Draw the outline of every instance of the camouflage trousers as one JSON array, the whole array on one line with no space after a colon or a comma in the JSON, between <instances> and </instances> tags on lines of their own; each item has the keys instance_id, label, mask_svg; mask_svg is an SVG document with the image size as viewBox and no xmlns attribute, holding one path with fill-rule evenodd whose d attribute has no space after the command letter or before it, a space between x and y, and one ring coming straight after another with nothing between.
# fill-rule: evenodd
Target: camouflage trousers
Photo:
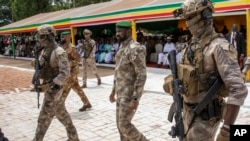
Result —
<instances>
[{"instance_id":1,"label":"camouflage trousers","mask_svg":"<svg viewBox=\"0 0 250 141\"><path fill-rule=\"evenodd\" d=\"M208 120L202 120L200 116L196 116L196 117L193 122L191 127L189 129L188 133L185 138L184 141L214 141L215 136L220 123L220 119L216 118L215 117ZM183 107L184 107L183 116L184 130L186 134L188 127L189 126L193 116L192 108L184 104Z\"/></svg>"},{"instance_id":2,"label":"camouflage trousers","mask_svg":"<svg viewBox=\"0 0 250 141\"><path fill-rule=\"evenodd\" d=\"M63 87L62 99L65 101L71 89L72 88L78 95L81 99L84 105L89 105L90 103L87 97L84 92L80 87L77 76L77 74L71 74L69 78L67 78L67 80L65 82L64 89Z\"/></svg>"},{"instance_id":3,"label":"camouflage trousers","mask_svg":"<svg viewBox=\"0 0 250 141\"><path fill-rule=\"evenodd\" d=\"M96 77L98 81L99 79L100 81L100 78L97 72L96 62L95 61L94 57L90 57L86 59L84 57L82 62L83 70L83 84L88 84L86 83L87 81L87 70L89 66L91 70Z\"/></svg>"},{"instance_id":4,"label":"camouflage trousers","mask_svg":"<svg viewBox=\"0 0 250 141\"><path fill-rule=\"evenodd\" d=\"M64 100L63 101L61 96L62 92L62 89L58 91L53 90L49 89L49 90L45 92L45 94L42 107L38 118L38 124L36 130L35 136L33 140L34 141L43 141L43 139L48 128L54 116L56 116L59 121L65 126L67 132L68 140L69 141L79 141L78 135L76 130L75 126L74 126L70 116L65 107Z\"/></svg>"},{"instance_id":5,"label":"camouflage trousers","mask_svg":"<svg viewBox=\"0 0 250 141\"><path fill-rule=\"evenodd\" d=\"M131 111L129 108L129 104L131 100L126 98L120 98L122 99L117 99L116 108L116 122L117 126L120 136L120 140L123 141L147 141L147 140L143 134L139 132L137 128L131 123L132 118L134 117L135 111Z\"/></svg>"}]
</instances>

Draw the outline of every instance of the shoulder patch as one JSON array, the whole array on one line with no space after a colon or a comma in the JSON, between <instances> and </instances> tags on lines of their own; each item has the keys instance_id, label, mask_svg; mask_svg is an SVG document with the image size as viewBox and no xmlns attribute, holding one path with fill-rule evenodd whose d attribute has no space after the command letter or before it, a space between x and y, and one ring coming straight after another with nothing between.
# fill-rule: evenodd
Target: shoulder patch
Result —
<instances>
[{"instance_id":1,"label":"shoulder patch","mask_svg":"<svg viewBox=\"0 0 250 141\"><path fill-rule=\"evenodd\" d=\"M59 55L63 54L64 52L65 54L65 50L63 48L59 47L58 46L55 50L55 53Z\"/></svg>"},{"instance_id":2,"label":"shoulder patch","mask_svg":"<svg viewBox=\"0 0 250 141\"><path fill-rule=\"evenodd\" d=\"M140 47L141 46L140 43L139 43L135 41L136 42L132 42L130 45L131 50L132 49L136 47Z\"/></svg>"},{"instance_id":3,"label":"shoulder patch","mask_svg":"<svg viewBox=\"0 0 250 141\"><path fill-rule=\"evenodd\" d=\"M228 51L237 52L236 48L231 44L230 44L227 42L221 42L219 45L222 49Z\"/></svg>"},{"instance_id":4,"label":"shoulder patch","mask_svg":"<svg viewBox=\"0 0 250 141\"><path fill-rule=\"evenodd\" d=\"M222 48L231 59L237 59L237 50L233 45L226 41L222 42L221 41L218 45L217 43L217 47L218 47Z\"/></svg>"}]
</instances>

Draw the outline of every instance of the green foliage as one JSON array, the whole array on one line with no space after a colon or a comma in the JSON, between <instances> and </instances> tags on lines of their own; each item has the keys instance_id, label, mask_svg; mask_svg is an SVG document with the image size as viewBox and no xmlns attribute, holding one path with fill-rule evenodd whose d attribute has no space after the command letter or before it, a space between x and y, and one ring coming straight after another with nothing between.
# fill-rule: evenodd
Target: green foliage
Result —
<instances>
[{"instance_id":1,"label":"green foliage","mask_svg":"<svg viewBox=\"0 0 250 141\"><path fill-rule=\"evenodd\" d=\"M79 7L91 4L93 4L97 3L111 1L109 0L75 0L75 3L76 7Z\"/></svg>"},{"instance_id":2,"label":"green foliage","mask_svg":"<svg viewBox=\"0 0 250 141\"><path fill-rule=\"evenodd\" d=\"M0 26L2 26L8 24L12 22L12 14L10 4L11 6L10 2L11 4L10 0L0 0Z\"/></svg>"},{"instance_id":3,"label":"green foliage","mask_svg":"<svg viewBox=\"0 0 250 141\"><path fill-rule=\"evenodd\" d=\"M51 0L12 0L11 6L12 8L13 17L14 21L16 21L32 16L40 13L49 12L52 7L50 3L51 3Z\"/></svg>"},{"instance_id":4,"label":"green foliage","mask_svg":"<svg viewBox=\"0 0 250 141\"><path fill-rule=\"evenodd\" d=\"M12 22L18 21L37 14L42 13L50 12L64 9L68 9L73 8L73 2L75 3L75 7L79 7L91 4L109 1L112 1L110 0L0 0L0 26L2 26L8 24Z\"/></svg>"}]
</instances>

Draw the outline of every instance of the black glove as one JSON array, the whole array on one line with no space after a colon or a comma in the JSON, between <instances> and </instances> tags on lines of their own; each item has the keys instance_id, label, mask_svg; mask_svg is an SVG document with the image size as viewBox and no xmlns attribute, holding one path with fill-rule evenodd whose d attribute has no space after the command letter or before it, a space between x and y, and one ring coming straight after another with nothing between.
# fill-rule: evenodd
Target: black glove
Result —
<instances>
[{"instance_id":1,"label":"black glove","mask_svg":"<svg viewBox=\"0 0 250 141\"><path fill-rule=\"evenodd\" d=\"M53 90L57 90L61 89L61 86L57 84L52 81L52 82L49 83L49 87Z\"/></svg>"}]
</instances>

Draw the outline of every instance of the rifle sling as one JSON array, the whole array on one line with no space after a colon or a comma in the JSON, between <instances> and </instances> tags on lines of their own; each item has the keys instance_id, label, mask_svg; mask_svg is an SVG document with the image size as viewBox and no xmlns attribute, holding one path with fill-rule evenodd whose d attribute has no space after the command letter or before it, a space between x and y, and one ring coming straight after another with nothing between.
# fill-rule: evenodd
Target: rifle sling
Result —
<instances>
[{"instance_id":1,"label":"rifle sling","mask_svg":"<svg viewBox=\"0 0 250 141\"><path fill-rule=\"evenodd\" d=\"M197 106L196 105L193 111L194 114L189 126L188 125L187 133L186 131L185 136L188 134L189 130L193 123L195 118L200 114L202 110L204 110L205 107L211 102L212 102L212 101L214 97L217 93L219 89L223 83L223 82L220 77L217 77L216 81L214 83L209 89L205 96L201 101L202 102L199 102Z\"/></svg>"}]
</instances>

